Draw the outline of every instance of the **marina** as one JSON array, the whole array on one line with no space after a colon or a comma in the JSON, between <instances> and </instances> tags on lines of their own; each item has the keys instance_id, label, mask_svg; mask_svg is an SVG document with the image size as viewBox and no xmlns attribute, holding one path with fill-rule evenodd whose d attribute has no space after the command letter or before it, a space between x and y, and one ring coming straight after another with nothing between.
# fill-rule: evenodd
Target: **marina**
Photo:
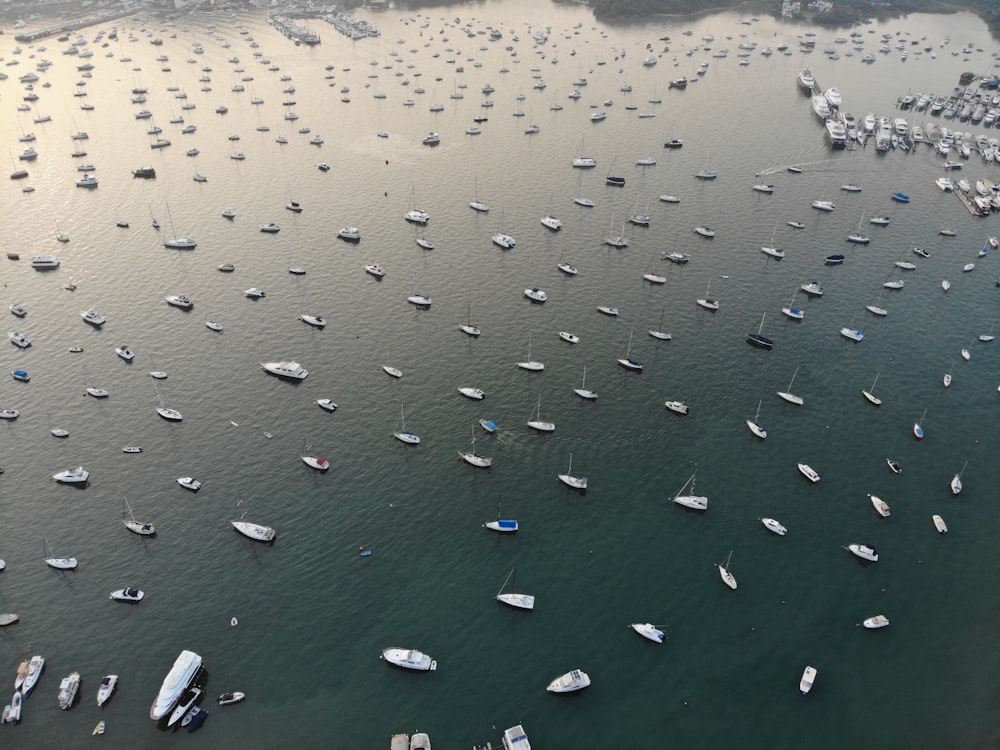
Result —
<instances>
[{"instance_id":1,"label":"marina","mask_svg":"<svg viewBox=\"0 0 1000 750\"><path fill-rule=\"evenodd\" d=\"M10 333L0 405L4 609L18 615L4 630L9 675L40 651L49 668L19 712L17 744L74 746L102 718L109 736L160 745L152 718L201 731L212 746L385 747L395 736L443 747L545 747L640 747L654 736L681 747L790 744L808 730L841 745L860 735L876 746L983 746L991 735L993 639L978 619L928 614L924 597L953 597L953 609L975 612L993 602L985 580L996 522L998 370L991 329L997 302L997 163L994 42L972 14L921 15L837 30L728 12L605 25L585 6L502 4L275 19L259 11L124 16L54 38L0 36L0 134L11 144L1 242ZM64 715L55 699L61 678L76 673L88 697ZM203 695L245 689L247 707L199 708ZM810 663L825 675L805 704L793 679ZM928 729L904 720L917 702L932 702L940 720ZM111 672L118 687L99 718L92 691ZM895 701L873 703L848 684L880 684ZM878 611L895 621L880 635L855 626ZM515 592L515 566L543 607L525 615L529 596ZM766 713L774 724L735 729L737 716ZM710 675L727 674L724 696Z\"/></svg>"}]
</instances>

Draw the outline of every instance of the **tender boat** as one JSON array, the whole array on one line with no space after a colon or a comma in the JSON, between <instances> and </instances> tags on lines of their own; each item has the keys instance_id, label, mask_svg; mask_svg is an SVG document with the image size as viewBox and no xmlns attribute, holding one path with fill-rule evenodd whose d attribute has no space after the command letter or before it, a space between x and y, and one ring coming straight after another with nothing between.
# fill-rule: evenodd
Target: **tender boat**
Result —
<instances>
[{"instance_id":1,"label":"tender boat","mask_svg":"<svg viewBox=\"0 0 1000 750\"><path fill-rule=\"evenodd\" d=\"M140 602L144 597L144 592L134 587L128 587L110 592L109 598L113 600L125 602Z\"/></svg>"},{"instance_id":2,"label":"tender boat","mask_svg":"<svg viewBox=\"0 0 1000 750\"><path fill-rule=\"evenodd\" d=\"M806 666L801 677L799 687L802 694L804 695L809 693L813 687L817 674L817 669L811 666Z\"/></svg>"},{"instance_id":3,"label":"tender boat","mask_svg":"<svg viewBox=\"0 0 1000 750\"><path fill-rule=\"evenodd\" d=\"M190 722L192 713L197 710L197 703L202 699L204 692L201 687L193 685L183 692L178 700L177 704L167 719L166 725L169 727L176 725L179 721L181 726L187 726Z\"/></svg>"},{"instance_id":4,"label":"tender boat","mask_svg":"<svg viewBox=\"0 0 1000 750\"><path fill-rule=\"evenodd\" d=\"M864 544L855 544L849 544L847 548L852 554L864 560L871 562L878 562L879 556L877 549L870 545Z\"/></svg>"},{"instance_id":5,"label":"tender boat","mask_svg":"<svg viewBox=\"0 0 1000 750\"><path fill-rule=\"evenodd\" d=\"M67 710L72 707L78 691L81 680L78 672L74 672L61 680L58 695L58 701L60 709Z\"/></svg>"},{"instance_id":6,"label":"tender boat","mask_svg":"<svg viewBox=\"0 0 1000 750\"><path fill-rule=\"evenodd\" d=\"M267 372L277 377L293 380L303 380L308 375L308 371L295 361L261 362L261 367Z\"/></svg>"},{"instance_id":7,"label":"tender boat","mask_svg":"<svg viewBox=\"0 0 1000 750\"><path fill-rule=\"evenodd\" d=\"M681 401L667 401L663 403L667 409L682 415L687 415L689 412L689 407Z\"/></svg>"},{"instance_id":8,"label":"tender boat","mask_svg":"<svg viewBox=\"0 0 1000 750\"><path fill-rule=\"evenodd\" d=\"M798 470L808 479L813 483L816 483L820 481L820 475L808 465L803 463L797 463Z\"/></svg>"},{"instance_id":9,"label":"tender boat","mask_svg":"<svg viewBox=\"0 0 1000 750\"><path fill-rule=\"evenodd\" d=\"M414 649L396 648L387 648L383 650L380 658L395 667L416 671L435 671L438 663L428 655Z\"/></svg>"},{"instance_id":10,"label":"tender boat","mask_svg":"<svg viewBox=\"0 0 1000 750\"><path fill-rule=\"evenodd\" d=\"M237 521L231 521L232 527L241 534L253 540L265 542L269 543L274 541L276 534L275 530L271 527L241 520Z\"/></svg>"},{"instance_id":11,"label":"tender boat","mask_svg":"<svg viewBox=\"0 0 1000 750\"><path fill-rule=\"evenodd\" d=\"M932 515L932 520L936 529L939 533L943 534L947 533L948 529L946 524L943 518L937 514Z\"/></svg>"},{"instance_id":12,"label":"tender boat","mask_svg":"<svg viewBox=\"0 0 1000 750\"><path fill-rule=\"evenodd\" d=\"M179 477L176 481L180 486L193 492L197 492L201 487L202 483L192 477Z\"/></svg>"},{"instance_id":13,"label":"tender boat","mask_svg":"<svg viewBox=\"0 0 1000 750\"><path fill-rule=\"evenodd\" d=\"M882 499L874 495L869 494L868 496L876 512L882 517L889 517L891 513L889 505Z\"/></svg>"},{"instance_id":14,"label":"tender boat","mask_svg":"<svg viewBox=\"0 0 1000 750\"><path fill-rule=\"evenodd\" d=\"M318 471L326 472L331 466L328 458L310 455L304 455L299 458L308 466Z\"/></svg>"},{"instance_id":15,"label":"tender boat","mask_svg":"<svg viewBox=\"0 0 1000 750\"><path fill-rule=\"evenodd\" d=\"M783 536L787 534L787 528L773 518L766 517L758 519L761 521L765 528L777 535Z\"/></svg>"},{"instance_id":16,"label":"tender boat","mask_svg":"<svg viewBox=\"0 0 1000 750\"><path fill-rule=\"evenodd\" d=\"M629 627L642 637L653 642L661 644L665 641L665 636L663 632L650 623L632 623Z\"/></svg>"},{"instance_id":17,"label":"tender boat","mask_svg":"<svg viewBox=\"0 0 1000 750\"><path fill-rule=\"evenodd\" d=\"M119 679L118 675L107 675L102 678L97 694L97 704L100 709L111 697Z\"/></svg>"},{"instance_id":18,"label":"tender boat","mask_svg":"<svg viewBox=\"0 0 1000 750\"><path fill-rule=\"evenodd\" d=\"M482 418L477 421L483 429L488 433L495 433L499 427L496 423L488 419Z\"/></svg>"},{"instance_id":19,"label":"tender boat","mask_svg":"<svg viewBox=\"0 0 1000 750\"><path fill-rule=\"evenodd\" d=\"M902 474L902 468L898 462L890 458L886 458L886 462L890 470L895 474Z\"/></svg>"},{"instance_id":20,"label":"tender boat","mask_svg":"<svg viewBox=\"0 0 1000 750\"><path fill-rule=\"evenodd\" d=\"M878 629L886 627L890 624L889 620L886 616L879 614L865 619L862 624L866 629Z\"/></svg>"},{"instance_id":21,"label":"tender boat","mask_svg":"<svg viewBox=\"0 0 1000 750\"><path fill-rule=\"evenodd\" d=\"M29 373L25 370L22 369L12 370L11 374L14 379L21 382L30 382L30 377Z\"/></svg>"},{"instance_id":22,"label":"tender boat","mask_svg":"<svg viewBox=\"0 0 1000 750\"><path fill-rule=\"evenodd\" d=\"M59 483L66 484L86 484L89 478L89 472L85 470L81 465L75 468L64 470L53 475L52 479Z\"/></svg>"},{"instance_id":23,"label":"tender boat","mask_svg":"<svg viewBox=\"0 0 1000 750\"><path fill-rule=\"evenodd\" d=\"M578 691L584 689L590 685L591 681L588 674L578 669L574 669L551 681L547 687L547 691L551 693L569 693Z\"/></svg>"},{"instance_id":24,"label":"tender boat","mask_svg":"<svg viewBox=\"0 0 1000 750\"><path fill-rule=\"evenodd\" d=\"M222 693L216 700L218 705L230 705L241 702L246 698L245 694L237 691L236 692Z\"/></svg>"}]
</instances>

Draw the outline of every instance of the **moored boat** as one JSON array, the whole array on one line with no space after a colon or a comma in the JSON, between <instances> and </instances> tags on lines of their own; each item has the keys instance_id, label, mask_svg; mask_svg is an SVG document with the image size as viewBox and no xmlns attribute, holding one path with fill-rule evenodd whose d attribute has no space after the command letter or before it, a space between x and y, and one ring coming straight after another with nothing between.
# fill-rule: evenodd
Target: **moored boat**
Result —
<instances>
[{"instance_id":1,"label":"moored boat","mask_svg":"<svg viewBox=\"0 0 1000 750\"><path fill-rule=\"evenodd\" d=\"M552 680L547 687L547 691L551 693L569 693L578 691L584 689L590 685L591 681L589 675L581 670L574 669Z\"/></svg>"},{"instance_id":2,"label":"moored boat","mask_svg":"<svg viewBox=\"0 0 1000 750\"><path fill-rule=\"evenodd\" d=\"M865 629L878 629L886 627L891 623L885 615L879 614L865 619L862 624Z\"/></svg>"},{"instance_id":3,"label":"moored boat","mask_svg":"<svg viewBox=\"0 0 1000 750\"><path fill-rule=\"evenodd\" d=\"M216 699L217 705L230 705L241 702L246 698L245 694L238 691L223 693Z\"/></svg>"},{"instance_id":4,"label":"moored boat","mask_svg":"<svg viewBox=\"0 0 1000 750\"><path fill-rule=\"evenodd\" d=\"M274 541L277 532L271 527L242 520L231 521L231 526L239 533L253 540L270 543Z\"/></svg>"},{"instance_id":5,"label":"moored boat","mask_svg":"<svg viewBox=\"0 0 1000 750\"><path fill-rule=\"evenodd\" d=\"M107 675L102 678L97 694L97 703L98 707L102 707L111 697L119 679L118 675Z\"/></svg>"},{"instance_id":6,"label":"moored boat","mask_svg":"<svg viewBox=\"0 0 1000 750\"><path fill-rule=\"evenodd\" d=\"M644 638L653 642L661 644L664 642L665 638L663 631L657 628L652 623L632 623L629 627L635 632Z\"/></svg>"},{"instance_id":7,"label":"moored boat","mask_svg":"<svg viewBox=\"0 0 1000 750\"><path fill-rule=\"evenodd\" d=\"M932 520L936 529L939 533L944 534L948 532L948 528L943 518L937 514L932 515Z\"/></svg>"},{"instance_id":8,"label":"moored boat","mask_svg":"<svg viewBox=\"0 0 1000 750\"><path fill-rule=\"evenodd\" d=\"M871 562L877 562L879 558L879 554L876 548L867 544L852 543L847 546L846 549L856 556L864 560Z\"/></svg>"},{"instance_id":9,"label":"moored boat","mask_svg":"<svg viewBox=\"0 0 1000 750\"><path fill-rule=\"evenodd\" d=\"M875 511L882 517L889 517L891 514L890 508L887 502L876 496L869 494L868 496Z\"/></svg>"},{"instance_id":10,"label":"moored boat","mask_svg":"<svg viewBox=\"0 0 1000 750\"><path fill-rule=\"evenodd\" d=\"M67 710L72 707L77 695L81 680L78 672L73 672L62 680L59 687L58 698L59 707L63 710Z\"/></svg>"},{"instance_id":11,"label":"moored boat","mask_svg":"<svg viewBox=\"0 0 1000 750\"><path fill-rule=\"evenodd\" d=\"M759 519L766 529L777 535L783 536L787 534L787 528L775 519L773 518L765 517Z\"/></svg>"},{"instance_id":12,"label":"moored boat","mask_svg":"<svg viewBox=\"0 0 1000 750\"><path fill-rule=\"evenodd\" d=\"M806 666L801 677L799 687L802 694L804 695L809 693L813 687L817 674L817 669L811 666Z\"/></svg>"},{"instance_id":13,"label":"moored boat","mask_svg":"<svg viewBox=\"0 0 1000 750\"><path fill-rule=\"evenodd\" d=\"M397 648L392 647L383 649L380 658L390 665L403 669L418 671L435 671L438 663L428 655L415 649Z\"/></svg>"},{"instance_id":14,"label":"moored boat","mask_svg":"<svg viewBox=\"0 0 1000 750\"><path fill-rule=\"evenodd\" d=\"M813 483L816 483L820 481L820 477L816 471L807 464L803 463L798 463L797 465L799 472Z\"/></svg>"}]
</instances>

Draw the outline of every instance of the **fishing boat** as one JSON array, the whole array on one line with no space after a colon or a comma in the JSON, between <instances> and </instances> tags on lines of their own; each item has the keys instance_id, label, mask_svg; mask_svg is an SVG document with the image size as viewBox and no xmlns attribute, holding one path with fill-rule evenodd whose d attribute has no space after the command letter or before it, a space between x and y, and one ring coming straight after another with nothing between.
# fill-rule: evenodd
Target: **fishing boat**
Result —
<instances>
[{"instance_id":1,"label":"fishing boat","mask_svg":"<svg viewBox=\"0 0 1000 750\"><path fill-rule=\"evenodd\" d=\"M588 674L578 669L574 669L552 680L547 687L547 692L560 694L575 692L584 689L590 685L591 681Z\"/></svg>"},{"instance_id":2,"label":"fishing boat","mask_svg":"<svg viewBox=\"0 0 1000 750\"><path fill-rule=\"evenodd\" d=\"M766 517L759 519L766 529L777 535L782 536L787 535L787 528L775 519L773 518Z\"/></svg>"},{"instance_id":3,"label":"fishing boat","mask_svg":"<svg viewBox=\"0 0 1000 750\"><path fill-rule=\"evenodd\" d=\"M534 609L535 597L527 594L520 594L516 592L516 566L514 566L495 596L496 601L507 606L517 609L521 609L530 611ZM511 583L511 591L508 593L503 593L509 580Z\"/></svg>"},{"instance_id":4,"label":"fishing boat","mask_svg":"<svg viewBox=\"0 0 1000 750\"><path fill-rule=\"evenodd\" d=\"M568 466L566 472L557 475L558 479L569 487L582 491L586 491L589 481L587 477L576 476L572 474L572 454L570 452Z\"/></svg>"},{"instance_id":5,"label":"fishing boat","mask_svg":"<svg viewBox=\"0 0 1000 750\"><path fill-rule=\"evenodd\" d=\"M122 521L123 525L130 531L142 536L151 536L156 533L153 524L140 522L136 521L131 508L126 498L123 495L123 501L124 507ZM126 511L128 514L128 519L125 518Z\"/></svg>"},{"instance_id":6,"label":"fishing boat","mask_svg":"<svg viewBox=\"0 0 1000 750\"><path fill-rule=\"evenodd\" d=\"M747 334L747 339L750 344L759 348L768 349L768 350L773 348L774 344L773 340L767 337L762 335L762 329L766 313L763 313L761 321L757 332L751 332Z\"/></svg>"},{"instance_id":7,"label":"fishing boat","mask_svg":"<svg viewBox=\"0 0 1000 750\"><path fill-rule=\"evenodd\" d=\"M882 405L882 400L874 395L874 389L880 374L880 370L876 375L871 387L867 390L862 390L863 396L871 403L875 406L878 407Z\"/></svg>"},{"instance_id":8,"label":"fishing boat","mask_svg":"<svg viewBox=\"0 0 1000 750\"><path fill-rule=\"evenodd\" d=\"M809 693L813 687L817 674L817 668L810 666L806 666L800 679L799 690L804 695Z\"/></svg>"},{"instance_id":9,"label":"fishing boat","mask_svg":"<svg viewBox=\"0 0 1000 750\"><path fill-rule=\"evenodd\" d=\"M898 475L902 473L902 468L898 462L890 458L886 458L886 462L888 467L893 473Z\"/></svg>"},{"instance_id":10,"label":"fishing boat","mask_svg":"<svg viewBox=\"0 0 1000 750\"><path fill-rule=\"evenodd\" d=\"M580 397L587 400L593 400L597 399L597 393L591 389L587 389L585 384L586 372L586 367L584 367L582 379L580 387L572 390Z\"/></svg>"},{"instance_id":11,"label":"fishing boat","mask_svg":"<svg viewBox=\"0 0 1000 750\"><path fill-rule=\"evenodd\" d=\"M954 476L950 484L952 494L957 495L961 493L963 488L962 477L967 466L968 462L966 461L961 471Z\"/></svg>"},{"instance_id":12,"label":"fishing boat","mask_svg":"<svg viewBox=\"0 0 1000 750\"><path fill-rule=\"evenodd\" d=\"M922 425L927 410L925 409L919 420L914 423L912 430L914 435L917 440L922 440L925 434Z\"/></svg>"},{"instance_id":13,"label":"fishing boat","mask_svg":"<svg viewBox=\"0 0 1000 750\"><path fill-rule=\"evenodd\" d=\"M460 458L471 465L478 468L490 468L493 462L493 458L480 455L475 452L475 432L473 428L472 435L472 441L471 450L458 453Z\"/></svg>"},{"instance_id":14,"label":"fishing boat","mask_svg":"<svg viewBox=\"0 0 1000 750\"><path fill-rule=\"evenodd\" d=\"M317 405L326 411L331 412L336 411L338 405L328 398L322 398L316 400Z\"/></svg>"},{"instance_id":15,"label":"fishing boat","mask_svg":"<svg viewBox=\"0 0 1000 750\"><path fill-rule=\"evenodd\" d=\"M435 671L438 663L428 655L414 649L390 647L383 650L380 658L392 666L413 671Z\"/></svg>"},{"instance_id":16,"label":"fishing boat","mask_svg":"<svg viewBox=\"0 0 1000 750\"><path fill-rule=\"evenodd\" d=\"M878 550L871 545L865 544L851 543L845 549L861 559L870 562L877 562L879 558Z\"/></svg>"},{"instance_id":17,"label":"fishing boat","mask_svg":"<svg viewBox=\"0 0 1000 750\"><path fill-rule=\"evenodd\" d=\"M519 362L517 362L517 366L522 369L534 372L539 372L544 370L544 364L540 362L531 359L531 333L529 333L528 352L528 360Z\"/></svg>"},{"instance_id":18,"label":"fishing boat","mask_svg":"<svg viewBox=\"0 0 1000 750\"><path fill-rule=\"evenodd\" d=\"M717 566L721 579L726 586L733 590L737 590L737 582L735 578L729 570L729 566L732 555L732 549L724 562Z\"/></svg>"},{"instance_id":19,"label":"fishing boat","mask_svg":"<svg viewBox=\"0 0 1000 750\"><path fill-rule=\"evenodd\" d=\"M890 507L887 502L874 495L868 494L871 504L878 515L882 517L889 517L891 513Z\"/></svg>"},{"instance_id":20,"label":"fishing boat","mask_svg":"<svg viewBox=\"0 0 1000 750\"><path fill-rule=\"evenodd\" d=\"M936 529L939 533L943 534L947 533L948 529L946 524L943 518L937 514L932 515L932 520Z\"/></svg>"},{"instance_id":21,"label":"fishing boat","mask_svg":"<svg viewBox=\"0 0 1000 750\"><path fill-rule=\"evenodd\" d=\"M767 430L759 424L759 415L762 401L759 400L756 413L753 419L747 419L746 424L749 430L757 437L761 439L766 439L767 435Z\"/></svg>"},{"instance_id":22,"label":"fishing boat","mask_svg":"<svg viewBox=\"0 0 1000 750\"><path fill-rule=\"evenodd\" d=\"M787 317L796 320L802 320L804 317L804 311L794 306L794 299L798 289L797 287L794 291L788 306L782 308L781 311Z\"/></svg>"},{"instance_id":23,"label":"fishing boat","mask_svg":"<svg viewBox=\"0 0 1000 750\"><path fill-rule=\"evenodd\" d=\"M629 627L635 632L644 638L653 642L663 644L665 637L663 631L657 628L652 623L632 623Z\"/></svg>"},{"instance_id":24,"label":"fishing boat","mask_svg":"<svg viewBox=\"0 0 1000 750\"><path fill-rule=\"evenodd\" d=\"M623 358L617 359L617 363L624 368L628 370L640 372L644 370L644 363L635 360L630 357L630 353L633 335L633 332L630 331L630 335L625 355Z\"/></svg>"},{"instance_id":25,"label":"fishing boat","mask_svg":"<svg viewBox=\"0 0 1000 750\"><path fill-rule=\"evenodd\" d=\"M791 388L797 375L799 368L797 367L790 381L786 391L781 391L777 392L777 395L784 400L795 405L804 405L804 399L791 392Z\"/></svg>"},{"instance_id":26,"label":"fishing boat","mask_svg":"<svg viewBox=\"0 0 1000 750\"><path fill-rule=\"evenodd\" d=\"M673 497L673 501L677 504L693 510L706 511L708 506L708 498L704 496L699 496L693 495L697 471L695 471ZM689 484L691 489L688 495L682 495L682 494Z\"/></svg>"},{"instance_id":27,"label":"fishing boat","mask_svg":"<svg viewBox=\"0 0 1000 750\"><path fill-rule=\"evenodd\" d=\"M401 423L400 430L394 433L393 436L398 440L409 445L416 445L420 443L420 438L414 433L405 429L405 416L402 404L401 406Z\"/></svg>"},{"instance_id":28,"label":"fishing boat","mask_svg":"<svg viewBox=\"0 0 1000 750\"><path fill-rule=\"evenodd\" d=\"M103 707L106 702L111 698L119 679L118 675L112 675L102 677L97 694L97 704L99 708Z\"/></svg>"},{"instance_id":29,"label":"fishing boat","mask_svg":"<svg viewBox=\"0 0 1000 750\"><path fill-rule=\"evenodd\" d=\"M891 623L885 615L880 614L875 616L867 618L862 622L863 627L867 629L878 629L886 627Z\"/></svg>"},{"instance_id":30,"label":"fishing boat","mask_svg":"<svg viewBox=\"0 0 1000 750\"><path fill-rule=\"evenodd\" d=\"M799 472L813 483L817 483L821 480L819 474L807 464L803 463L798 463L797 465Z\"/></svg>"}]
</instances>

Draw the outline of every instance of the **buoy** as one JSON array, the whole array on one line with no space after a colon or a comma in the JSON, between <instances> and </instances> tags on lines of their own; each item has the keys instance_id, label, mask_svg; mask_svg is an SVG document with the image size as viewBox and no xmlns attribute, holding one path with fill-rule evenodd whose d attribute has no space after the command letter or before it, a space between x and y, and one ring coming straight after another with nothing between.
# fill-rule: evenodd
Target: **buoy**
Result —
<instances>
[{"instance_id":1,"label":"buoy","mask_svg":"<svg viewBox=\"0 0 1000 750\"><path fill-rule=\"evenodd\" d=\"M234 627L238 625L238 621L236 617L234 616L233 616L230 623L232 627Z\"/></svg>"}]
</instances>

